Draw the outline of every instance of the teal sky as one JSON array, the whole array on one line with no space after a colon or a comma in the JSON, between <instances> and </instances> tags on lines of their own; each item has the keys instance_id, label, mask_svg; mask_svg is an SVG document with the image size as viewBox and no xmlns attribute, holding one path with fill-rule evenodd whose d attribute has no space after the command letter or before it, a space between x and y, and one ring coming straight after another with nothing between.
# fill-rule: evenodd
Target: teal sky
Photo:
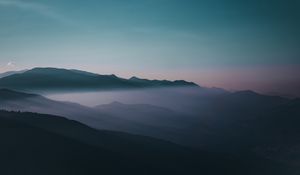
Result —
<instances>
[{"instance_id":1,"label":"teal sky","mask_svg":"<svg viewBox=\"0 0 300 175\"><path fill-rule=\"evenodd\" d=\"M252 89L258 91L295 94L300 87L300 0L247 0L243 1L235 0L0 0L0 72L11 70L30 68L40 66L45 67L49 66L81 69L104 74L116 74L123 77L128 77L135 75L148 78L169 79L184 79L196 82L205 86L217 86L229 89Z\"/></svg>"}]
</instances>

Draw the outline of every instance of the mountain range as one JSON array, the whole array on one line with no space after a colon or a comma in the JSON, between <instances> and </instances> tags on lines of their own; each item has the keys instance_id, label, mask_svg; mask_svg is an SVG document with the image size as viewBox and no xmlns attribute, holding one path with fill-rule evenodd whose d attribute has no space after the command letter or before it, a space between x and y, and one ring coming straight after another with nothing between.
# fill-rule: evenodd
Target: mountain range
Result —
<instances>
[{"instance_id":1,"label":"mountain range","mask_svg":"<svg viewBox=\"0 0 300 175\"><path fill-rule=\"evenodd\" d=\"M0 124L2 144L0 146L0 152L1 174L44 174L48 175L73 174L99 174L99 172L106 174L172 174L176 175L185 174L221 174L254 174L262 175L267 173L278 174L293 172L286 167L266 159L262 159L258 160L254 157L245 155L241 157L231 156L226 154L214 153L208 153L194 150L161 140L147 137L117 132L92 129L78 122L55 116L30 113L0 111Z\"/></svg>"},{"instance_id":2,"label":"mountain range","mask_svg":"<svg viewBox=\"0 0 300 175\"><path fill-rule=\"evenodd\" d=\"M221 94L217 96L212 96L207 102L205 109L201 109L199 115L190 115L179 113L170 109L162 107L144 104L125 104L117 102L105 105L100 105L93 108L80 105L75 103L54 101L38 95L23 93L5 89L0 90L0 97L1 109L16 111L27 111L57 115L66 117L69 119L81 122L93 128L126 132L134 134L144 135L166 140L195 149L206 150L210 152L219 152L236 156L243 155L256 155L258 160L268 159L279 163L283 166L289 166L294 167L300 163L300 153L298 148L300 145L299 135L300 131L298 126L299 122L300 106L299 99L292 100L279 97L261 95L250 91L244 91L227 94Z\"/></svg>"},{"instance_id":3,"label":"mountain range","mask_svg":"<svg viewBox=\"0 0 300 175\"><path fill-rule=\"evenodd\" d=\"M0 80L0 88L6 88L18 90L23 90L32 91L36 90L45 91L69 91L76 90L80 91L84 90L123 89L141 88L164 87L199 86L192 82L187 82L183 80L170 81L166 80L154 80L140 79L136 77L133 77L129 79L120 78L114 75L101 75L83 71L77 70L72 70L53 68L35 68L30 70L18 72L14 72L3 74Z\"/></svg>"},{"instance_id":4,"label":"mountain range","mask_svg":"<svg viewBox=\"0 0 300 175\"><path fill-rule=\"evenodd\" d=\"M184 81L165 81L141 79L136 77L128 79L123 79L113 75L100 75L84 71L49 68L37 68L22 72L14 72L4 75L0 82L0 106L0 124L2 143L0 147L1 156L0 161L4 174L48 174L85 174L87 170L92 174L102 172L106 174L201 174L286 174L297 175L300 169L300 128L300 100L260 94L252 91L244 91L230 92L215 88L204 88L192 83ZM139 89L136 93L128 94L135 103L115 102L88 107L74 102L53 100L36 93L42 91L50 92L58 90L67 91L105 90L125 89ZM14 161L19 168L14 168ZM121 100L126 97L121 94Z\"/></svg>"},{"instance_id":5,"label":"mountain range","mask_svg":"<svg viewBox=\"0 0 300 175\"><path fill-rule=\"evenodd\" d=\"M193 120L187 118L185 114L179 114L169 109L152 105L143 104L131 105L116 102L105 105L99 105L93 108L70 102L55 101L44 97L40 95L24 93L6 89L0 89L0 109L12 111L31 112L63 116L69 119L78 121L87 125L93 128L127 132L135 134L140 134L175 141L178 136L184 137L186 133L184 132L179 132L179 130L183 130L191 124Z\"/></svg>"}]
</instances>

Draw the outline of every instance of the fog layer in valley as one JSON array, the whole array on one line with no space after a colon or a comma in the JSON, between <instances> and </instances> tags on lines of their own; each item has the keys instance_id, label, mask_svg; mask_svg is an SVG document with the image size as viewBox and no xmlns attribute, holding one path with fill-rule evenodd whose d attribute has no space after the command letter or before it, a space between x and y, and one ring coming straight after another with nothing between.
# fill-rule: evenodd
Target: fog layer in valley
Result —
<instances>
[{"instance_id":1,"label":"fog layer in valley","mask_svg":"<svg viewBox=\"0 0 300 175\"><path fill-rule=\"evenodd\" d=\"M182 87L178 88L156 88L150 89L128 90L102 91L85 92L73 93L66 93L46 94L47 97L54 100L65 101L70 101L74 102L79 103L86 106L93 107L99 105L112 103L117 102L128 104L149 104L162 107L169 108L176 111L181 112L192 114L199 112L200 111L195 111L195 109L199 110L199 107L205 102L208 97L213 97L217 95L223 94L228 92L223 90L214 88L210 89L206 88L194 87Z\"/></svg>"},{"instance_id":2,"label":"fog layer in valley","mask_svg":"<svg viewBox=\"0 0 300 175\"><path fill-rule=\"evenodd\" d=\"M0 90L0 99L1 109L20 111L26 111L50 114L61 116L83 123L93 128L120 131L163 139L169 141L182 145L210 152L217 152L239 156L246 156L248 155L260 157L260 160L266 159L277 162L284 165L293 166L300 164L300 144L299 137L300 131L299 127L300 103L299 99L288 99L280 97L262 95L251 91L229 92L218 89L211 89L199 88L167 88L121 91L110 91L61 94L57 94L47 95L48 99L42 96L23 93L7 90Z\"/></svg>"},{"instance_id":3,"label":"fog layer in valley","mask_svg":"<svg viewBox=\"0 0 300 175\"><path fill-rule=\"evenodd\" d=\"M257 155L269 159L290 164L300 164L300 151L296 151L299 147L299 139L296 139L300 132L296 125L299 123L300 108L299 99L292 100L280 97L262 95L251 91L229 92L220 89L196 88L164 88L121 91L112 91L92 92L48 95L47 97L58 100L62 100L75 101L88 106L96 106L99 111L128 120L144 123L155 127L156 133L148 132L154 128L145 129L143 134L147 133L149 135L169 140L177 143L217 152L230 152L237 155L247 152L250 154ZM165 108L151 113L150 106L128 105L129 104L147 104ZM169 125L159 126L160 123L168 124ZM152 119L149 123L149 118Z\"/></svg>"}]
</instances>

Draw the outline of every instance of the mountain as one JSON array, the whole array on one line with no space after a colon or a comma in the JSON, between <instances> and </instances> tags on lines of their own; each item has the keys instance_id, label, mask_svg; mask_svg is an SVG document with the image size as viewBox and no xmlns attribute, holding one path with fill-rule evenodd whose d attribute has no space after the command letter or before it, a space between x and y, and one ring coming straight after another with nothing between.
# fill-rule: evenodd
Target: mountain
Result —
<instances>
[{"instance_id":1,"label":"mountain","mask_svg":"<svg viewBox=\"0 0 300 175\"><path fill-rule=\"evenodd\" d=\"M7 89L0 89L0 102L9 101L20 100L34 98L39 97L39 95L31 94L20 92L14 91Z\"/></svg>"},{"instance_id":2,"label":"mountain","mask_svg":"<svg viewBox=\"0 0 300 175\"><path fill-rule=\"evenodd\" d=\"M54 116L29 113L20 113L0 111L0 121L1 137L0 154L1 174L28 174L32 175L37 174L84 174L88 172L88 174L139 174L143 171L143 174L159 174L185 172L192 172L198 170L191 165L195 164L190 150L180 146L167 142L147 137L107 131L98 131L90 128L77 122ZM171 165L180 165L175 167Z\"/></svg>"},{"instance_id":3,"label":"mountain","mask_svg":"<svg viewBox=\"0 0 300 175\"><path fill-rule=\"evenodd\" d=\"M198 102L198 97L192 100L199 106L197 111L193 111L194 115L189 115L162 107L146 104L125 104L117 102L92 108L73 103L56 101L48 99L43 96L18 92L6 89L0 90L0 108L9 110L20 111L27 111L57 115L81 122L93 128L119 131L148 136L171 141L175 143L214 153L227 154L234 156L254 156L253 160L260 162L266 159L272 162L277 162L281 166L291 166L291 170L300 163L299 149L300 143L299 116L300 112L299 99L292 100L279 97L262 95L251 91L243 91L204 97L205 104L201 98L201 103Z\"/></svg>"},{"instance_id":4,"label":"mountain","mask_svg":"<svg viewBox=\"0 0 300 175\"><path fill-rule=\"evenodd\" d=\"M129 81L137 83L142 85L143 86L147 87L150 86L148 87L155 86L164 86L162 87L167 86L198 86L195 83L191 82L187 82L183 80L167 81L169 80L155 80L141 79L134 76L129 79Z\"/></svg>"},{"instance_id":5,"label":"mountain","mask_svg":"<svg viewBox=\"0 0 300 175\"><path fill-rule=\"evenodd\" d=\"M146 104L128 105L115 102L111 104L98 106L94 108L83 106L79 104L52 100L39 95L31 94L4 89L0 89L0 109L12 111L34 112L62 116L72 120L76 120L94 128L127 132L135 134L140 134L173 141L176 142L182 142L180 140L188 135L187 129L188 131L189 126L193 124L193 120L183 114L179 114L169 109Z\"/></svg>"},{"instance_id":6,"label":"mountain","mask_svg":"<svg viewBox=\"0 0 300 175\"><path fill-rule=\"evenodd\" d=\"M176 81L169 81L165 80L161 81L157 80L149 80L137 81L134 79L126 79L120 78L114 75L100 75L82 71L78 70L72 70L52 68L34 68L23 73L15 74L0 79L0 87L18 90L29 90L33 91L36 90L55 91L78 90L116 89L139 88L162 87L194 86L198 86L195 83L183 81L184 80Z\"/></svg>"},{"instance_id":7,"label":"mountain","mask_svg":"<svg viewBox=\"0 0 300 175\"><path fill-rule=\"evenodd\" d=\"M0 89L0 109L12 111L33 112L62 116L63 116L69 119L78 121L99 129L121 130L125 130L129 131L136 132L140 130L151 129L146 126L140 126L133 122L132 122L102 113L91 108L74 103L57 101L46 98L40 95L26 93L5 89Z\"/></svg>"},{"instance_id":8,"label":"mountain","mask_svg":"<svg viewBox=\"0 0 300 175\"><path fill-rule=\"evenodd\" d=\"M27 71L28 70L23 70L19 71L10 71L2 73L0 73L0 78L6 77L11 75L23 73Z\"/></svg>"},{"instance_id":9,"label":"mountain","mask_svg":"<svg viewBox=\"0 0 300 175\"><path fill-rule=\"evenodd\" d=\"M299 141L300 131L299 127L300 121L300 106L299 99L292 99L292 100L280 97L263 95L250 91L241 91L228 94L220 95L210 102L210 106L206 111L210 111L202 121L206 123L206 125L214 131L215 137L203 138L208 150L214 151L229 152L233 154L243 154L247 152L249 154L255 155L285 164L299 167L300 163L300 139Z\"/></svg>"},{"instance_id":10,"label":"mountain","mask_svg":"<svg viewBox=\"0 0 300 175\"><path fill-rule=\"evenodd\" d=\"M262 95L252 91L247 90L245 91L240 91L228 94L224 94L219 96L212 102L211 107L215 110L221 113L222 113L224 119L227 120L232 117L237 119L244 120L250 119L252 117L256 118L259 114L267 112L271 110L280 106L280 105L288 103L290 100L286 98L275 96Z\"/></svg>"},{"instance_id":11,"label":"mountain","mask_svg":"<svg viewBox=\"0 0 300 175\"><path fill-rule=\"evenodd\" d=\"M28 174L32 175L39 174L53 175L84 174L109 174L113 175L122 174L172 174L176 175L185 174L241 174L270 174L280 175L286 173L292 174L290 170L267 160L257 160L250 156L236 157L220 154L199 152L165 141L136 135L132 135L124 133L100 130L95 130L77 122L54 116L30 113L21 113L0 111L0 121L1 137L0 154L1 174Z\"/></svg>"},{"instance_id":12,"label":"mountain","mask_svg":"<svg viewBox=\"0 0 300 175\"><path fill-rule=\"evenodd\" d=\"M255 152L263 156L276 161L295 165L299 167L300 163L300 130L299 126L300 122L300 98L294 99L277 107L272 109L266 113L259 115L258 119L251 121L252 125L256 125L255 130L252 128L246 128L249 130L248 134L251 142L251 140L256 142L255 147Z\"/></svg>"}]
</instances>

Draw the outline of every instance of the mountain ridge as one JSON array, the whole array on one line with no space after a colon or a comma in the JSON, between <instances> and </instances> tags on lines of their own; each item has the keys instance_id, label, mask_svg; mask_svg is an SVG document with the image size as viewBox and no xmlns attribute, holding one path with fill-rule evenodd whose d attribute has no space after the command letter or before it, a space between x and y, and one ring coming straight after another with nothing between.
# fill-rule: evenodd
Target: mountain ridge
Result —
<instances>
[{"instance_id":1,"label":"mountain ridge","mask_svg":"<svg viewBox=\"0 0 300 175\"><path fill-rule=\"evenodd\" d=\"M199 87L198 85L192 82L188 82L183 80L168 81L170 80L154 80L140 79L138 78L134 79L126 79L118 77L114 74L110 75L102 75L79 70L70 69L52 68L49 67L45 68L40 68L38 67L24 72L7 76L0 79L0 88L6 88L18 90L52 90L56 91L65 90L84 90L119 89L145 88L166 87L178 87L182 86L187 87ZM139 79L137 82L136 79Z\"/></svg>"},{"instance_id":2,"label":"mountain ridge","mask_svg":"<svg viewBox=\"0 0 300 175\"><path fill-rule=\"evenodd\" d=\"M0 74L0 78L1 78L12 75L20 73L23 73L27 71L27 69L23 70L17 71L9 71L1 73Z\"/></svg>"}]
</instances>

